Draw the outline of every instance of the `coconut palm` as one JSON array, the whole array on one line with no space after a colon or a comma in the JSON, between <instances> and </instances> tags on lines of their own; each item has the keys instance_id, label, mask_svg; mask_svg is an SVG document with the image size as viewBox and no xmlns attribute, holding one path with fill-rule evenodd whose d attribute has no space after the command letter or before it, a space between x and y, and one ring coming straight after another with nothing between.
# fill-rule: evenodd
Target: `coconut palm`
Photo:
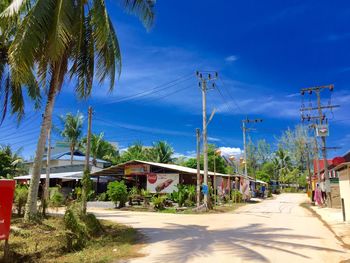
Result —
<instances>
[{"instance_id":1,"label":"coconut palm","mask_svg":"<svg viewBox=\"0 0 350 263\"><path fill-rule=\"evenodd\" d=\"M72 113L68 113L64 116L63 114L59 117L62 123L64 128L60 131L60 135L67 141L68 141L70 145L71 159L70 158L71 165L73 164L73 160L74 152L80 141L82 134L83 123L84 119L83 115L79 112L74 116Z\"/></svg>"},{"instance_id":2,"label":"coconut palm","mask_svg":"<svg viewBox=\"0 0 350 263\"><path fill-rule=\"evenodd\" d=\"M56 96L61 90L64 79L67 75L74 82L77 95L81 98L86 98L90 96L95 75L100 83L109 78L111 91L114 87L115 75L121 71L121 56L117 37L106 7L104 0L14 0L0 15L0 32L7 32L14 28L16 28L6 54L11 75L11 84L8 89L11 90L11 100L23 104L21 85L31 84L36 77L40 86L44 88L47 95L46 104L34 161L32 178L30 186L25 216L26 220L34 219L37 212L37 196L39 185L40 173L47 135L47 131L51 124L53 108ZM152 8L153 2L145 0L120 0L124 9L139 16L146 26L150 26L154 17ZM23 113L23 106L10 104L13 112Z\"/></svg>"},{"instance_id":3,"label":"coconut palm","mask_svg":"<svg viewBox=\"0 0 350 263\"><path fill-rule=\"evenodd\" d=\"M276 153L276 157L278 165L279 177L280 179L286 176L291 170L292 165L290 156L284 150L280 148L281 149L278 149Z\"/></svg>"},{"instance_id":4,"label":"coconut palm","mask_svg":"<svg viewBox=\"0 0 350 263\"><path fill-rule=\"evenodd\" d=\"M93 159L92 161L93 165L96 165L96 162L97 158L106 160L110 160L116 158L117 154L117 150L115 146L109 142L104 139L104 133L99 133L101 134L93 134L91 135L90 146L90 155L91 153ZM82 147L85 152L86 143L86 139L85 137L82 141Z\"/></svg>"},{"instance_id":5,"label":"coconut palm","mask_svg":"<svg viewBox=\"0 0 350 263\"><path fill-rule=\"evenodd\" d=\"M9 179L14 177L15 176L22 175L26 173L27 172L23 165L23 158L19 155L19 151L14 152L10 146L8 145L1 145L0 148L0 178L7 178Z\"/></svg>"},{"instance_id":6,"label":"coconut palm","mask_svg":"<svg viewBox=\"0 0 350 263\"><path fill-rule=\"evenodd\" d=\"M173 162L172 154L173 155L174 154L174 150L173 149L167 142L163 141L160 141L153 143L153 147L148 149L147 150L147 159L149 159L151 161L162 163L169 163Z\"/></svg>"}]
</instances>

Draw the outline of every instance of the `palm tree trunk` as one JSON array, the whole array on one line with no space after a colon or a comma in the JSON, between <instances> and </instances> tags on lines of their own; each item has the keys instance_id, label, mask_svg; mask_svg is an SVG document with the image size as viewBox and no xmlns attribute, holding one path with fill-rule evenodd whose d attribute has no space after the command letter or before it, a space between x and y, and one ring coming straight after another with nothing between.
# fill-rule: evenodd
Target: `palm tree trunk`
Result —
<instances>
[{"instance_id":1,"label":"palm tree trunk","mask_svg":"<svg viewBox=\"0 0 350 263\"><path fill-rule=\"evenodd\" d=\"M70 164L73 165L73 161L74 151L74 147L75 149L74 145L71 145L70 148L71 153L70 160Z\"/></svg>"},{"instance_id":2,"label":"palm tree trunk","mask_svg":"<svg viewBox=\"0 0 350 263\"><path fill-rule=\"evenodd\" d=\"M51 77L49 90L45 110L43 120L41 126L40 134L39 139L37 144L36 155L34 160L33 169L25 211L25 215L24 217L26 221L31 221L37 219L37 202L41 171L42 167L42 163L47 137L47 131L51 124L52 119L52 115L55 99L56 91L60 89L62 84L60 70L62 65L61 61L56 68L55 66Z\"/></svg>"}]
</instances>

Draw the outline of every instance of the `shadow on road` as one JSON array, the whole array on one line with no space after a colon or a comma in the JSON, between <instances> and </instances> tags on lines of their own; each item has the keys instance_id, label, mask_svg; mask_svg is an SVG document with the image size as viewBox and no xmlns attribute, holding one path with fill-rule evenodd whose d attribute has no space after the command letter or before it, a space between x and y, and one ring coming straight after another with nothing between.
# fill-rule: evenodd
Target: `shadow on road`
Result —
<instances>
[{"instance_id":1,"label":"shadow on road","mask_svg":"<svg viewBox=\"0 0 350 263\"><path fill-rule=\"evenodd\" d=\"M245 227L231 229L209 230L208 226L188 225L186 226L168 223L166 228L139 228L143 233L150 237L147 241L149 243L154 243L162 241L170 242L169 249L157 257L154 262L190 262L190 259L199 256L210 255L213 251L218 249L224 253L232 254L232 256L236 256L243 260L252 260L262 262L270 262L265 256L257 252L255 248L267 248L272 251L282 252L298 256L305 259L309 258L306 254L302 254L295 251L295 249L309 249L317 251L331 251L342 252L342 251L321 247L290 242L289 239L306 240L317 239L317 237L302 235L293 235L284 233L291 229L285 228L268 228L260 224L251 224Z\"/></svg>"}]
</instances>

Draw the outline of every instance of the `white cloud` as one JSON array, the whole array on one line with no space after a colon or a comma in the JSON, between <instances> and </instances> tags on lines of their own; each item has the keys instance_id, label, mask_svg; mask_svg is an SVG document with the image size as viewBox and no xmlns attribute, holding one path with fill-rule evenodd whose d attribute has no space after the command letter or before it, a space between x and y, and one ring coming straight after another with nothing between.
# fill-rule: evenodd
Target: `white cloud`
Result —
<instances>
[{"instance_id":1,"label":"white cloud","mask_svg":"<svg viewBox=\"0 0 350 263\"><path fill-rule=\"evenodd\" d=\"M218 148L221 150L221 155L229 156L233 155L236 156L241 154L242 152L242 151L239 147L235 148L237 147L222 147Z\"/></svg>"},{"instance_id":2,"label":"white cloud","mask_svg":"<svg viewBox=\"0 0 350 263\"><path fill-rule=\"evenodd\" d=\"M234 62L238 60L238 56L232 55L231 55L227 57L226 56L225 61L230 63Z\"/></svg>"},{"instance_id":3,"label":"white cloud","mask_svg":"<svg viewBox=\"0 0 350 263\"><path fill-rule=\"evenodd\" d=\"M208 141L216 142L220 142L221 140L221 139L213 137L208 137Z\"/></svg>"}]
</instances>

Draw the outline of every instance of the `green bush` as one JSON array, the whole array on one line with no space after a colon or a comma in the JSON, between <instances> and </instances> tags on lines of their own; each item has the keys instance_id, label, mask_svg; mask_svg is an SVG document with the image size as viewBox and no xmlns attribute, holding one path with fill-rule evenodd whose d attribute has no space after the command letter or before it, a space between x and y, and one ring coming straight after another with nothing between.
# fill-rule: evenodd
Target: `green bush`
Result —
<instances>
[{"instance_id":1,"label":"green bush","mask_svg":"<svg viewBox=\"0 0 350 263\"><path fill-rule=\"evenodd\" d=\"M49 206L52 207L59 207L63 205L65 200L63 195L59 190L57 187L56 189L52 189L52 192L50 192Z\"/></svg>"},{"instance_id":2,"label":"green bush","mask_svg":"<svg viewBox=\"0 0 350 263\"><path fill-rule=\"evenodd\" d=\"M241 192L237 190L233 190L231 193L232 200L237 203L241 203L243 199L242 193Z\"/></svg>"},{"instance_id":3,"label":"green bush","mask_svg":"<svg viewBox=\"0 0 350 263\"><path fill-rule=\"evenodd\" d=\"M100 201L109 201L109 198L106 192L103 192L105 193L100 193L102 194L98 195L97 200Z\"/></svg>"},{"instance_id":4,"label":"green bush","mask_svg":"<svg viewBox=\"0 0 350 263\"><path fill-rule=\"evenodd\" d=\"M143 203L145 207L148 207L150 205L150 201L152 197L152 193L151 195L150 191L142 189L141 192L141 196L143 197L144 201L144 203Z\"/></svg>"},{"instance_id":5,"label":"green bush","mask_svg":"<svg viewBox=\"0 0 350 263\"><path fill-rule=\"evenodd\" d=\"M68 251L80 250L81 249L85 246L86 242L88 239L88 235L86 227L81 223L79 217L76 212L73 208L67 208L67 209L64 216L64 221L66 233L65 238L66 236L66 247Z\"/></svg>"},{"instance_id":6,"label":"green bush","mask_svg":"<svg viewBox=\"0 0 350 263\"><path fill-rule=\"evenodd\" d=\"M26 186L17 185L15 190L14 203L15 204L18 215L21 216L24 209L25 205L27 201L28 193L28 187Z\"/></svg>"},{"instance_id":7,"label":"green bush","mask_svg":"<svg viewBox=\"0 0 350 263\"><path fill-rule=\"evenodd\" d=\"M138 203L139 206L140 204L140 192L136 186L134 186L129 192L128 199L129 197L129 205L133 205L133 199L137 199Z\"/></svg>"},{"instance_id":8,"label":"green bush","mask_svg":"<svg viewBox=\"0 0 350 263\"><path fill-rule=\"evenodd\" d=\"M103 231L102 225L100 223L94 214L86 214L88 215L84 216L83 220L86 226L88 233L93 236L99 236Z\"/></svg>"},{"instance_id":9,"label":"green bush","mask_svg":"<svg viewBox=\"0 0 350 263\"><path fill-rule=\"evenodd\" d=\"M156 196L152 197L152 202L155 209L159 210L163 210L165 207L165 201L166 197L164 196Z\"/></svg>"},{"instance_id":10,"label":"green bush","mask_svg":"<svg viewBox=\"0 0 350 263\"><path fill-rule=\"evenodd\" d=\"M119 202L119 206L117 207L121 208L124 207L127 200L128 196L127 188L124 182L124 181L119 182L117 181L113 182L110 182L107 187L108 188L107 193L110 198L115 204L116 206Z\"/></svg>"}]
</instances>

